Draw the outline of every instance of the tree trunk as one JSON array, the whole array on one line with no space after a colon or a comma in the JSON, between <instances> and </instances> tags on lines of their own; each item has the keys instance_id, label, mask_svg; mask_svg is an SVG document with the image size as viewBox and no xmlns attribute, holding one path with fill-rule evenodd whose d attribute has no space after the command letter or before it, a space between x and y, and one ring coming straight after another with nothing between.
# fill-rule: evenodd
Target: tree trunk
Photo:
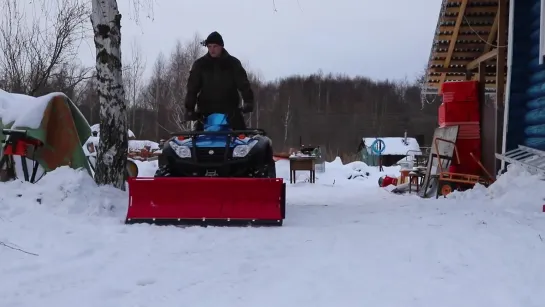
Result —
<instances>
[{"instance_id":1,"label":"tree trunk","mask_svg":"<svg viewBox=\"0 0 545 307\"><path fill-rule=\"evenodd\" d=\"M96 167L95 180L99 185L112 185L118 189L125 190L125 178L124 173L126 165L128 142L127 109L123 84L121 54L121 19L116 0L92 0L92 11L91 20L94 32L94 38L96 50L96 64L100 110L100 140Z\"/></svg>"}]
</instances>

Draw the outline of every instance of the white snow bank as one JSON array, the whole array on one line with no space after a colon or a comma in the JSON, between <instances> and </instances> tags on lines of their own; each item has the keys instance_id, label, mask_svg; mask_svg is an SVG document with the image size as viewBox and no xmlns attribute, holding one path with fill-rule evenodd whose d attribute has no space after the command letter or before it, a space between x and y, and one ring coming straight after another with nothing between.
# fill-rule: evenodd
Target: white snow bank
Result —
<instances>
[{"instance_id":1,"label":"white snow bank","mask_svg":"<svg viewBox=\"0 0 545 307\"><path fill-rule=\"evenodd\" d=\"M541 176L537 175L532 175L522 168L515 165L509 165L508 171L499 177L498 180L487 188L482 185L478 184L473 188L463 192L455 191L448 196L447 198L464 201L470 201L492 202L498 206L507 207L516 210L520 210L532 212L539 212L545 202L545 182Z\"/></svg>"},{"instance_id":2,"label":"white snow bank","mask_svg":"<svg viewBox=\"0 0 545 307\"><path fill-rule=\"evenodd\" d=\"M153 177L158 167L158 160L149 161L145 161L133 160L133 162L137 165L138 169L138 177Z\"/></svg>"},{"instance_id":3,"label":"white snow bank","mask_svg":"<svg viewBox=\"0 0 545 307\"><path fill-rule=\"evenodd\" d=\"M0 184L0 217L11 219L23 214L34 217L53 214L64 216L119 216L125 214L127 194L119 190L106 186L99 187L89 175L86 170L74 170L65 165L46 174L41 180L34 184L22 181L12 181Z\"/></svg>"},{"instance_id":4,"label":"white snow bank","mask_svg":"<svg viewBox=\"0 0 545 307\"><path fill-rule=\"evenodd\" d=\"M57 96L62 96L66 97L65 94L58 92L51 93L40 97L34 97L26 95L9 93L0 89L0 119L5 124L13 123L13 127L27 127L33 129L39 128L46 108L50 100Z\"/></svg>"}]
</instances>

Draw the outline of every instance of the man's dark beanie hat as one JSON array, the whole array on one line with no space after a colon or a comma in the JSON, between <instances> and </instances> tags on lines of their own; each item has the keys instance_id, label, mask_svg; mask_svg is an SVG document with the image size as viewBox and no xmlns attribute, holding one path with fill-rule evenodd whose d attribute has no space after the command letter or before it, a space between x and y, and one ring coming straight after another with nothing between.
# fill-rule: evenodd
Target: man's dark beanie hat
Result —
<instances>
[{"instance_id":1,"label":"man's dark beanie hat","mask_svg":"<svg viewBox=\"0 0 545 307\"><path fill-rule=\"evenodd\" d=\"M214 31L208 36L205 42L207 45L210 44L216 44L222 46L224 46L224 42L222 37L218 32Z\"/></svg>"}]
</instances>

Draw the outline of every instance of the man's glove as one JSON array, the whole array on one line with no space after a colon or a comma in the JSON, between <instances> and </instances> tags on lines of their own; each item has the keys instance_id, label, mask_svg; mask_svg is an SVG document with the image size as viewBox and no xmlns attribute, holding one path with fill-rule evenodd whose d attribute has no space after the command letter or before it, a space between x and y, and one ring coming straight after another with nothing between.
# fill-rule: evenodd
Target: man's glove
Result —
<instances>
[{"instance_id":1,"label":"man's glove","mask_svg":"<svg viewBox=\"0 0 545 307\"><path fill-rule=\"evenodd\" d=\"M189 111L187 109L184 115L184 120L187 121L194 121L198 120L198 115L193 111Z\"/></svg>"},{"instance_id":2,"label":"man's glove","mask_svg":"<svg viewBox=\"0 0 545 307\"><path fill-rule=\"evenodd\" d=\"M254 106L253 108L253 104L248 103L244 103L242 108L242 112L245 113L249 113L253 112Z\"/></svg>"}]
</instances>

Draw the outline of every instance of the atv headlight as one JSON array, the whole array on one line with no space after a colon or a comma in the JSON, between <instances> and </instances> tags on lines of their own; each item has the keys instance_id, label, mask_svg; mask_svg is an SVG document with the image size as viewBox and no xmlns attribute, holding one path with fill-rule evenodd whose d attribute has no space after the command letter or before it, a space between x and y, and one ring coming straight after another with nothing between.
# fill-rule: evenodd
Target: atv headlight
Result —
<instances>
[{"instance_id":1,"label":"atv headlight","mask_svg":"<svg viewBox=\"0 0 545 307\"><path fill-rule=\"evenodd\" d=\"M236 146L233 150L233 157L236 158L242 158L248 155L248 154L255 145L256 143L257 145L257 141L255 141L251 143L246 145L240 145Z\"/></svg>"},{"instance_id":2,"label":"atv headlight","mask_svg":"<svg viewBox=\"0 0 545 307\"><path fill-rule=\"evenodd\" d=\"M180 158L191 158L191 150L188 146L182 145L180 145L172 141L170 141L169 144L170 146L174 151Z\"/></svg>"}]
</instances>

